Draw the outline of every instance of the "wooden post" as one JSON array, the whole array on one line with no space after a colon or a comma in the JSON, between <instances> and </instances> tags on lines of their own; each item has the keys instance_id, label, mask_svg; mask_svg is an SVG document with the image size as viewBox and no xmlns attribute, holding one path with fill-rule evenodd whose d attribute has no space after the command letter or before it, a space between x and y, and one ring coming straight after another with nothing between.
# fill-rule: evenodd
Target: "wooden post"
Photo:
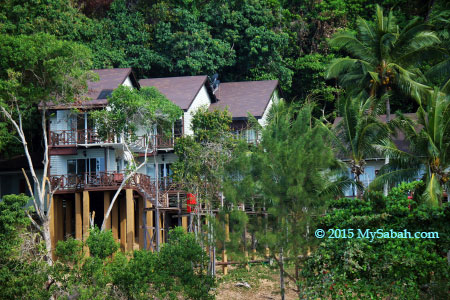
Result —
<instances>
[{"instance_id":1,"label":"wooden post","mask_svg":"<svg viewBox=\"0 0 450 300\"><path fill-rule=\"evenodd\" d=\"M55 233L56 237L55 246L58 241L63 240L64 240L64 214L63 203L63 199L59 198L54 198L54 203L55 211L54 209L55 217Z\"/></svg>"},{"instance_id":2,"label":"wooden post","mask_svg":"<svg viewBox=\"0 0 450 300\"><path fill-rule=\"evenodd\" d=\"M116 241L118 241L119 223L119 205L120 199L117 199L112 208L111 214L112 224L112 230L113 236Z\"/></svg>"},{"instance_id":3,"label":"wooden post","mask_svg":"<svg viewBox=\"0 0 450 300\"><path fill-rule=\"evenodd\" d=\"M153 246L151 249L151 251L155 250L153 249L155 245L149 240L153 238L153 231L154 233L153 226L154 226L153 221L153 211L151 210L149 211L147 211L146 215L147 221L146 219L148 230L149 235L147 238L147 249L150 249L150 245L154 245ZM147 208L152 208L152 204L150 200L147 200Z\"/></svg>"},{"instance_id":4,"label":"wooden post","mask_svg":"<svg viewBox=\"0 0 450 300\"><path fill-rule=\"evenodd\" d=\"M187 233L188 231L188 218L187 216L183 216L182 219L182 226Z\"/></svg>"},{"instance_id":5,"label":"wooden post","mask_svg":"<svg viewBox=\"0 0 450 300\"><path fill-rule=\"evenodd\" d=\"M229 227L229 214L226 214L225 217L225 240L226 242L230 242L230 237L229 232L230 234Z\"/></svg>"},{"instance_id":6,"label":"wooden post","mask_svg":"<svg viewBox=\"0 0 450 300\"><path fill-rule=\"evenodd\" d=\"M226 246L225 244L230 241L229 230L229 214L225 214L225 240L223 244L222 259L224 263L228 262L228 259L226 250ZM228 273L228 265L226 264L224 264L222 268L223 268L223 275L227 275Z\"/></svg>"},{"instance_id":7,"label":"wooden post","mask_svg":"<svg viewBox=\"0 0 450 300\"><path fill-rule=\"evenodd\" d=\"M66 225L66 229L65 233L66 237L71 236L72 236L72 229L73 231L72 224L73 206L73 200L66 200L66 222L65 220Z\"/></svg>"},{"instance_id":8,"label":"wooden post","mask_svg":"<svg viewBox=\"0 0 450 300\"><path fill-rule=\"evenodd\" d=\"M225 263L229 262L228 261L227 258L227 254L226 249L224 244L222 254L222 261ZM223 275L227 275L228 273L228 266L229 265L225 264L222 267L223 271Z\"/></svg>"},{"instance_id":9,"label":"wooden post","mask_svg":"<svg viewBox=\"0 0 450 300\"><path fill-rule=\"evenodd\" d=\"M52 203L50 209L50 215L49 213L50 218L49 221L51 245L52 249L53 250L54 250L56 245L55 228L55 202L56 196L53 196ZM51 204L50 203L50 198L48 195L47 200L47 205ZM54 251L52 251L53 260L55 260L56 256L55 257Z\"/></svg>"},{"instance_id":10,"label":"wooden post","mask_svg":"<svg viewBox=\"0 0 450 300\"><path fill-rule=\"evenodd\" d=\"M108 209L110 205L111 201L110 195L110 191L105 191L104 194L104 216L105 216ZM111 229L111 216L109 216L105 223L105 229L107 230Z\"/></svg>"},{"instance_id":11,"label":"wooden post","mask_svg":"<svg viewBox=\"0 0 450 300\"><path fill-rule=\"evenodd\" d=\"M146 200L141 197L139 197L138 206L138 222L139 226L138 230L139 236L139 248L140 250L144 249L144 231L143 227L144 209L144 201Z\"/></svg>"},{"instance_id":12,"label":"wooden post","mask_svg":"<svg viewBox=\"0 0 450 300\"><path fill-rule=\"evenodd\" d=\"M247 232L247 227L245 224L243 235L243 242L244 254L246 262L245 267L248 272L249 270L249 266L248 262L249 258L247 246L247 236L246 238Z\"/></svg>"},{"instance_id":13,"label":"wooden post","mask_svg":"<svg viewBox=\"0 0 450 300\"><path fill-rule=\"evenodd\" d=\"M89 235L89 220L90 206L89 191L83 191L83 242L84 240L85 242Z\"/></svg>"},{"instance_id":14,"label":"wooden post","mask_svg":"<svg viewBox=\"0 0 450 300\"><path fill-rule=\"evenodd\" d=\"M126 247L126 200L124 199L120 199L120 243L122 251L125 251Z\"/></svg>"},{"instance_id":15,"label":"wooden post","mask_svg":"<svg viewBox=\"0 0 450 300\"><path fill-rule=\"evenodd\" d=\"M79 193L75 193L75 238L79 240L83 239L82 238L82 213L81 198L81 194Z\"/></svg>"},{"instance_id":16,"label":"wooden post","mask_svg":"<svg viewBox=\"0 0 450 300\"><path fill-rule=\"evenodd\" d=\"M133 190L129 189L126 189L126 227L127 251L133 251L135 231L134 214L134 205L133 194Z\"/></svg>"},{"instance_id":17,"label":"wooden post","mask_svg":"<svg viewBox=\"0 0 450 300\"><path fill-rule=\"evenodd\" d=\"M265 218L265 226L264 224L265 228L265 234L267 234L268 228L268 214L266 211L264 216ZM265 248L265 257L266 259L269 258L270 254L270 250L266 241Z\"/></svg>"},{"instance_id":18,"label":"wooden post","mask_svg":"<svg viewBox=\"0 0 450 300\"><path fill-rule=\"evenodd\" d=\"M255 234L253 231L251 235L252 241L251 240L252 244L252 260L256 260L256 241Z\"/></svg>"}]
</instances>

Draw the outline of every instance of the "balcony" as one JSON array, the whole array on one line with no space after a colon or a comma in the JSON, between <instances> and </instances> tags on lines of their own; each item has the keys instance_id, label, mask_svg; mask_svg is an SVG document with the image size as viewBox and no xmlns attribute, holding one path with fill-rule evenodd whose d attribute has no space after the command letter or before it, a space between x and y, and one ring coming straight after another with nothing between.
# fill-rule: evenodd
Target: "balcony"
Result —
<instances>
[{"instance_id":1,"label":"balcony","mask_svg":"<svg viewBox=\"0 0 450 300\"><path fill-rule=\"evenodd\" d=\"M91 172L91 173L56 175L51 175L49 178L52 189L57 194L78 192L84 190L93 191L116 190L120 187L126 176L124 172ZM156 183L156 180L144 174L136 173L128 179L124 186L124 189L134 189L144 197L149 197L155 205L156 193L156 189L158 186L159 196L159 207L164 208L172 207L168 194L172 192L182 192L182 188L181 184L174 182L172 178L167 177L161 178Z\"/></svg>"},{"instance_id":2,"label":"balcony","mask_svg":"<svg viewBox=\"0 0 450 300\"><path fill-rule=\"evenodd\" d=\"M50 147L65 147L88 146L106 144L120 144L124 137L111 136L110 138L103 138L94 130L89 129L87 130L64 130L50 131L49 142ZM173 149L176 139L182 135L177 135L167 136L157 134L159 135L152 135L151 138L153 145L155 145L157 149ZM138 136L128 142L132 149L139 152L145 151L147 139L146 136Z\"/></svg>"}]
</instances>

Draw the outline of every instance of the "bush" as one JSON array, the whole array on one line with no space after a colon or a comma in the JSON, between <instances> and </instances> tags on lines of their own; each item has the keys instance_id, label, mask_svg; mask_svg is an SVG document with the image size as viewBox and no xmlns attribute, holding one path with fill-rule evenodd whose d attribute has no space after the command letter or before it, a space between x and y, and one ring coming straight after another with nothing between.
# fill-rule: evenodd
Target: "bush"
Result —
<instances>
[{"instance_id":1,"label":"bush","mask_svg":"<svg viewBox=\"0 0 450 300\"><path fill-rule=\"evenodd\" d=\"M44 287L48 277L48 266L46 262L38 259L42 255L41 250L43 249L39 239L30 241L27 245L27 247L23 247L24 242L28 237L24 234L31 231L29 227L30 221L27 216L25 207L31 198L22 194L23 195L5 195L0 203L0 291L0 299L50 299L50 294ZM35 232L31 232L34 236Z\"/></svg>"},{"instance_id":2,"label":"bush","mask_svg":"<svg viewBox=\"0 0 450 300\"><path fill-rule=\"evenodd\" d=\"M86 241L86 243L89 248L91 256L102 259L103 260L110 256L114 253L119 249L119 244L115 241L111 230L101 231L98 227L94 227L90 232L89 236Z\"/></svg>"},{"instance_id":3,"label":"bush","mask_svg":"<svg viewBox=\"0 0 450 300\"><path fill-rule=\"evenodd\" d=\"M378 229L400 231L406 230L412 233L420 231L437 231L440 239L375 239L371 241L365 238L339 239L325 238L312 256L307 261L303 273L305 281L300 285L306 297L359 298L375 298L396 297L400 299L418 299L422 297L434 297L434 299L447 299L449 289L450 269L445 255L450 248L450 207L430 208L422 205L420 197L409 199L407 192L421 186L420 182L400 184L385 197L378 193L367 193L364 200L352 199L342 199L330 202L331 211L320 219L318 228L327 229L348 229L353 228L356 234L357 229Z\"/></svg>"}]
</instances>

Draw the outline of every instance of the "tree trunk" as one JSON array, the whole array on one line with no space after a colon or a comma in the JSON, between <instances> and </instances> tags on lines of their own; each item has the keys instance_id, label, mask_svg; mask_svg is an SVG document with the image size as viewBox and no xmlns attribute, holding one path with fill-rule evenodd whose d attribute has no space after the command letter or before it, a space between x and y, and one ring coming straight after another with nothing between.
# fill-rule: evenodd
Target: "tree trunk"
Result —
<instances>
[{"instance_id":1,"label":"tree trunk","mask_svg":"<svg viewBox=\"0 0 450 300\"><path fill-rule=\"evenodd\" d=\"M50 226L48 218L43 222L42 227L42 234L45 242L46 248L46 253L47 263L51 266L53 265L52 248L51 238L50 233Z\"/></svg>"},{"instance_id":2,"label":"tree trunk","mask_svg":"<svg viewBox=\"0 0 450 300\"><path fill-rule=\"evenodd\" d=\"M279 259L280 277L280 284L281 300L285 300L285 291L284 274L284 269L283 252L283 248L281 248L279 255L280 255Z\"/></svg>"}]
</instances>

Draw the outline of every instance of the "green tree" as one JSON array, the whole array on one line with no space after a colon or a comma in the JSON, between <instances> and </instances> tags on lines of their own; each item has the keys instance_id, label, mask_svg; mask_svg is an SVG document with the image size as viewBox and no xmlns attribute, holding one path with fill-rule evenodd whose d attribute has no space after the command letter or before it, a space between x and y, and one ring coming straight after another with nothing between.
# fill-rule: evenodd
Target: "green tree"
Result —
<instances>
[{"instance_id":1,"label":"green tree","mask_svg":"<svg viewBox=\"0 0 450 300\"><path fill-rule=\"evenodd\" d=\"M205 106L197 111L193 114L192 124L193 136L186 136L178 139L174 149L178 157L178 161L174 165L174 176L176 180L182 183L184 188L189 192L195 195L197 202L194 211L191 215L191 222L190 226L195 233L202 245L206 244L208 248L211 259L209 269L210 275L215 275L216 227L213 226L215 221L214 210L220 209L224 175L226 166L230 160L232 151L234 144L229 127L232 121L231 114L226 110L223 111L219 110L209 111ZM205 214L208 220L207 224L203 226L203 220Z\"/></svg>"},{"instance_id":2,"label":"green tree","mask_svg":"<svg viewBox=\"0 0 450 300\"><path fill-rule=\"evenodd\" d=\"M434 50L434 46L438 45L440 41L437 36L427 25L420 22L419 18L415 18L400 30L395 17L391 10L387 16L383 16L383 8L377 6L375 19L373 23L361 18L357 19L357 34L347 31L336 34L330 41L331 46L345 51L350 57L334 59L327 70L327 78L338 78L340 84L354 95L362 93L363 97L373 96L386 101L386 110L387 120L390 121L390 93L397 90L419 102L430 90L424 83L424 79L419 68L422 63L431 57L441 55L440 51Z\"/></svg>"},{"instance_id":3,"label":"green tree","mask_svg":"<svg viewBox=\"0 0 450 300\"><path fill-rule=\"evenodd\" d=\"M150 33L144 17L139 11L134 10L127 4L125 0L117 0L112 3L105 17L98 20L92 20L92 28L97 31L91 38L82 40L91 48L93 55L93 63L95 68L132 67L139 77L145 74L150 74L150 69L154 74L153 65L163 59L157 51L158 48L152 46Z\"/></svg>"},{"instance_id":4,"label":"green tree","mask_svg":"<svg viewBox=\"0 0 450 300\"><path fill-rule=\"evenodd\" d=\"M0 247L0 287L0 298L5 299L15 299L19 298L36 299L48 299L51 295L44 287L48 279L48 265L42 260L43 246L39 238L36 233L29 230L30 220L27 214L32 213L25 207L30 200L29 196L21 195L4 195L0 204L0 237L2 240Z\"/></svg>"},{"instance_id":5,"label":"green tree","mask_svg":"<svg viewBox=\"0 0 450 300\"><path fill-rule=\"evenodd\" d=\"M35 211L36 222L30 217L32 223L41 234L45 241L47 252L47 260L51 265L51 248L49 222L52 201L45 207L48 195L51 199L54 193L46 176L49 166L47 127L47 107L52 104L69 103L85 91L87 79L93 78L88 70L90 69L90 53L87 48L76 43L60 41L53 36L45 34L11 36L1 34L0 39L0 114L14 129L13 133L21 143L28 164L35 190L31 190L31 183L29 186ZM25 133L24 124L28 112L37 111L38 105L40 110L40 127L43 138L43 175L40 179L37 174L30 155L28 140Z\"/></svg>"},{"instance_id":6,"label":"green tree","mask_svg":"<svg viewBox=\"0 0 450 300\"><path fill-rule=\"evenodd\" d=\"M346 98L341 98L338 103L338 113L342 118L334 129L330 130L331 141L340 158L346 161L351 173L354 177L358 191L357 196L361 197L363 190L363 185L360 177L364 172L366 163L366 159L376 157L379 152L375 146L390 138L389 137L389 128L377 117L380 110L380 105L376 103L376 99L370 98L363 102L358 99L348 97Z\"/></svg>"},{"instance_id":7,"label":"green tree","mask_svg":"<svg viewBox=\"0 0 450 300\"><path fill-rule=\"evenodd\" d=\"M247 195L257 191L261 194L255 196L260 198L265 203L268 214L267 225L258 226L257 238L270 249L271 257L277 261L280 271L280 280L282 299L284 299L284 277L286 276L295 281L299 279L298 274L301 263L300 254L305 255L309 246L314 243L308 232L315 222L313 216L323 212L327 184L332 166L336 164L331 148L326 144L327 133L322 126L312 118L313 104L308 104L298 109L288 106L283 102L274 105L269 114L269 123L262 131L261 140L257 148L244 154L244 162L246 155L250 157L251 170L244 166L243 172L234 175L235 184L230 183L235 189L228 187L225 200ZM293 258L295 269L294 275L288 273L285 269L284 257ZM256 188L252 191L242 192L242 182L247 183L249 188ZM235 171L240 172L240 168Z\"/></svg>"},{"instance_id":8,"label":"green tree","mask_svg":"<svg viewBox=\"0 0 450 300\"><path fill-rule=\"evenodd\" d=\"M426 187L423 193L424 199L429 205L434 207L442 204L442 196L444 190L449 191L450 144L450 97L437 89L436 88L426 106L420 106L417 112L417 121L400 114L391 122L391 126L404 134L406 140L409 144L408 150L401 150L391 140L387 140L379 146L378 144L378 149L390 157L390 162L381 169L379 175L372 184L375 188L387 182L391 186L402 181L414 180L421 176L426 185Z\"/></svg>"},{"instance_id":9,"label":"green tree","mask_svg":"<svg viewBox=\"0 0 450 300\"><path fill-rule=\"evenodd\" d=\"M118 137L122 136L120 142L124 147L126 153L125 157L129 162L129 169L123 181L117 190L105 215L101 230L105 229L105 223L120 192L131 177L143 167L147 164L149 150L153 151L157 150L152 138L156 127L160 127L167 132L174 122L180 118L182 114L182 110L169 100L154 87L146 87L139 90L125 86L121 86L114 90L111 96L108 100L108 107L102 110L94 111L90 114L97 126L99 134L106 139L111 139L115 136ZM138 161L132 154L132 145L138 145L138 148L145 153L143 161ZM155 195L159 195L158 190Z\"/></svg>"}]
</instances>

